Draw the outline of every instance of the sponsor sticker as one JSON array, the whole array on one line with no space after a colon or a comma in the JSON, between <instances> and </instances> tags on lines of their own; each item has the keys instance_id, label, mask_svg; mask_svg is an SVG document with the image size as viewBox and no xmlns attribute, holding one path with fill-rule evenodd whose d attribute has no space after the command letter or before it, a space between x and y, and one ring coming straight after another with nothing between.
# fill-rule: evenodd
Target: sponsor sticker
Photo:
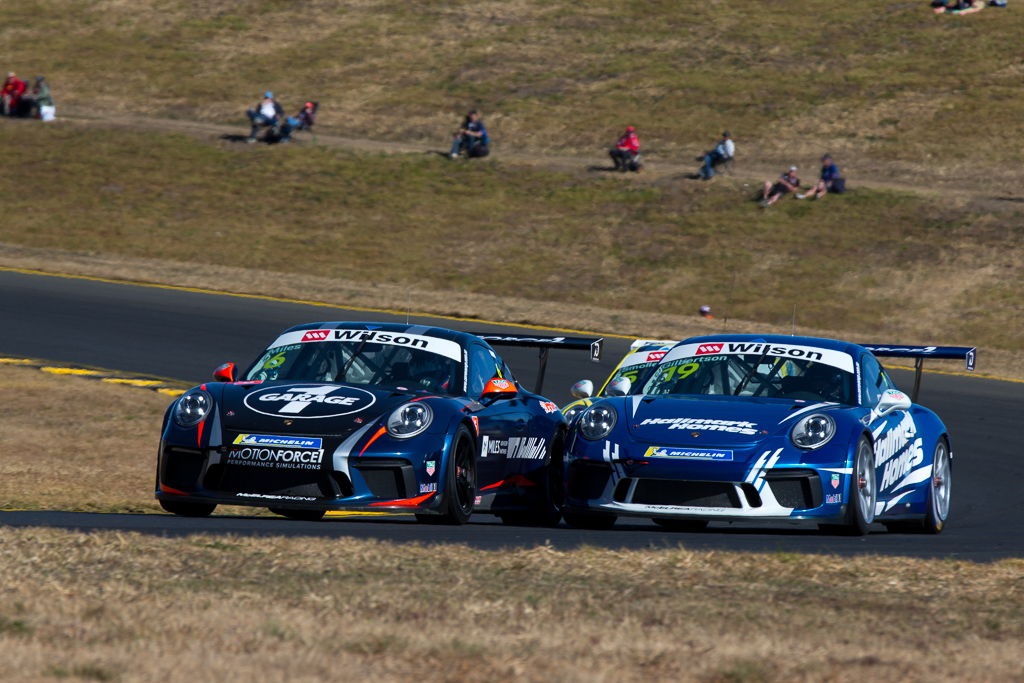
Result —
<instances>
[{"instance_id":1,"label":"sponsor sticker","mask_svg":"<svg viewBox=\"0 0 1024 683\"><path fill-rule=\"evenodd\" d=\"M508 441L508 449L506 457L509 459L527 459L531 460L542 459L546 456L546 440L541 437L511 437Z\"/></svg>"},{"instance_id":2,"label":"sponsor sticker","mask_svg":"<svg viewBox=\"0 0 1024 683\"><path fill-rule=\"evenodd\" d=\"M279 337L269 348L299 343L336 342L358 343L363 342L419 349L447 357L458 362L462 357L462 350L459 344L452 340L409 333L373 330L331 329L329 330L311 330L287 332Z\"/></svg>"},{"instance_id":3,"label":"sponsor sticker","mask_svg":"<svg viewBox=\"0 0 1024 683\"><path fill-rule=\"evenodd\" d=\"M491 386L499 390L507 390L511 388L511 383L506 380L500 379L492 379L489 383Z\"/></svg>"},{"instance_id":4,"label":"sponsor sticker","mask_svg":"<svg viewBox=\"0 0 1024 683\"><path fill-rule=\"evenodd\" d=\"M553 413L558 412L559 409L555 403L546 401L541 401L540 405L546 413Z\"/></svg>"},{"instance_id":5,"label":"sponsor sticker","mask_svg":"<svg viewBox=\"0 0 1024 683\"><path fill-rule=\"evenodd\" d=\"M313 497L273 494L245 493L235 493L236 497L249 498L255 498L273 500L285 500L309 502L315 501L317 499Z\"/></svg>"},{"instance_id":6,"label":"sponsor sticker","mask_svg":"<svg viewBox=\"0 0 1024 683\"><path fill-rule=\"evenodd\" d=\"M701 418L649 418L642 421L639 426L658 425L663 425L671 429L702 431L716 431L749 435L754 435L758 433L758 425L752 422Z\"/></svg>"},{"instance_id":7,"label":"sponsor sticker","mask_svg":"<svg viewBox=\"0 0 1024 683\"><path fill-rule=\"evenodd\" d=\"M825 494L825 504L836 504L842 502L842 493L836 493L834 494Z\"/></svg>"},{"instance_id":8,"label":"sponsor sticker","mask_svg":"<svg viewBox=\"0 0 1024 683\"><path fill-rule=\"evenodd\" d=\"M617 443L605 441L603 446L602 455L602 460L611 462L620 459L620 445Z\"/></svg>"},{"instance_id":9,"label":"sponsor sticker","mask_svg":"<svg viewBox=\"0 0 1024 683\"><path fill-rule=\"evenodd\" d=\"M722 352L724 344L718 343L712 344L702 344L698 345L693 355L701 355L718 354Z\"/></svg>"},{"instance_id":10,"label":"sponsor sticker","mask_svg":"<svg viewBox=\"0 0 1024 683\"><path fill-rule=\"evenodd\" d=\"M830 478L831 482L832 489L838 489L840 485L840 475L837 473L832 473Z\"/></svg>"},{"instance_id":11,"label":"sponsor sticker","mask_svg":"<svg viewBox=\"0 0 1024 683\"><path fill-rule=\"evenodd\" d=\"M472 416L470 418L474 428L475 434L479 436L480 432L479 422L479 418L476 416Z\"/></svg>"},{"instance_id":12,"label":"sponsor sticker","mask_svg":"<svg viewBox=\"0 0 1024 683\"><path fill-rule=\"evenodd\" d=\"M425 470L428 476L432 476L436 470L436 461L425 461Z\"/></svg>"},{"instance_id":13,"label":"sponsor sticker","mask_svg":"<svg viewBox=\"0 0 1024 683\"><path fill-rule=\"evenodd\" d=\"M352 387L329 385L303 386L269 387L249 393L244 400L244 404L251 410L264 415L291 417L301 419L310 419L334 417L356 413L366 409L376 402L376 397L369 391Z\"/></svg>"},{"instance_id":14,"label":"sponsor sticker","mask_svg":"<svg viewBox=\"0 0 1024 683\"><path fill-rule=\"evenodd\" d=\"M664 357L667 351L655 351L647 354L646 362L659 361Z\"/></svg>"},{"instance_id":15,"label":"sponsor sticker","mask_svg":"<svg viewBox=\"0 0 1024 683\"><path fill-rule=\"evenodd\" d=\"M775 357L808 360L832 366L852 373L854 365L852 355L833 349L793 344L750 342L715 342L717 343L689 344L677 346L663 360L672 360L713 354L732 355L759 355L764 354L769 358Z\"/></svg>"},{"instance_id":16,"label":"sponsor sticker","mask_svg":"<svg viewBox=\"0 0 1024 683\"><path fill-rule=\"evenodd\" d=\"M419 483L419 491L421 494L428 493L436 492L438 486L436 482L429 483Z\"/></svg>"},{"instance_id":17,"label":"sponsor sticker","mask_svg":"<svg viewBox=\"0 0 1024 683\"><path fill-rule=\"evenodd\" d=\"M228 449L227 454L227 464L239 466L269 467L280 469L308 469L313 470L320 469L325 449L252 447L248 446L240 447L235 446Z\"/></svg>"},{"instance_id":18,"label":"sponsor sticker","mask_svg":"<svg viewBox=\"0 0 1024 683\"><path fill-rule=\"evenodd\" d=\"M233 441L233 445L260 446L277 446L308 449L317 449L322 448L322 439L311 437L301 437L270 435L250 434L239 434Z\"/></svg>"},{"instance_id":19,"label":"sponsor sticker","mask_svg":"<svg viewBox=\"0 0 1024 683\"><path fill-rule=\"evenodd\" d=\"M649 447L645 453L645 457L673 458L716 461L733 461L733 450L709 449L677 448L665 447Z\"/></svg>"}]
</instances>

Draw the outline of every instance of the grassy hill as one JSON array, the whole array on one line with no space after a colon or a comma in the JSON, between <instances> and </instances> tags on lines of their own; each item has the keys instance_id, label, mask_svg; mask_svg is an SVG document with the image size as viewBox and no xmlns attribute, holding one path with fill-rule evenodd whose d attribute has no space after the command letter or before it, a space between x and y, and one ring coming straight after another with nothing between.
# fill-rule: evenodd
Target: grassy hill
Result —
<instances>
[{"instance_id":1,"label":"grassy hill","mask_svg":"<svg viewBox=\"0 0 1024 683\"><path fill-rule=\"evenodd\" d=\"M592 0L458 0L409 3L404 0L226 0L212 4L178 0L7 0L0 9L0 64L24 74L45 73L52 79L59 104L82 110L124 111L214 121L244 121L243 113L265 89L273 89L291 110L310 97L324 102L323 125L351 134L381 139L442 140L468 106L482 107L500 147L595 153L627 122L636 124L652 150L688 157L705 148L726 127L735 133L742 153L807 158L827 148L870 175L870 160L899 163L903 172L948 168L950 173L1022 162L1020 139L1024 129L1024 101L1018 93L1024 68L1018 51L1024 16L1017 8L991 9L970 17L934 16L924 1L720 0L701 2Z\"/></svg>"},{"instance_id":2,"label":"grassy hill","mask_svg":"<svg viewBox=\"0 0 1024 683\"><path fill-rule=\"evenodd\" d=\"M788 324L910 341L964 342L1017 351L1024 341L1016 321L1024 311L1024 234L1021 204L996 200L1019 193L1024 104L1019 92L1024 14L994 8L969 17L934 16L925 3L735 0L724 2L516 0L461 2L227 0L213 4L168 0L7 0L0 9L0 64L25 76L44 72L53 83L59 113L87 117L123 113L243 126L243 111L268 87L291 109L310 97L322 102L321 133L442 146L462 110L480 106L497 141L497 155L485 163L447 165L435 156L358 154L308 143L294 148L233 145L208 137L0 121L0 142L17 172L0 177L9 219L0 224L0 240L8 244L216 265L435 289L686 315L705 302L721 315L774 325ZM703 184L672 175L623 179L584 171L626 122L637 124L653 159L689 164L727 126L738 138L738 175ZM756 187L751 171L793 161L811 178L815 159L825 149L835 153L855 192L819 203L785 202L763 213L748 201ZM536 155L529 168L501 160L512 150ZM968 194L922 193L934 184ZM546 154L572 162L545 166Z\"/></svg>"}]
</instances>

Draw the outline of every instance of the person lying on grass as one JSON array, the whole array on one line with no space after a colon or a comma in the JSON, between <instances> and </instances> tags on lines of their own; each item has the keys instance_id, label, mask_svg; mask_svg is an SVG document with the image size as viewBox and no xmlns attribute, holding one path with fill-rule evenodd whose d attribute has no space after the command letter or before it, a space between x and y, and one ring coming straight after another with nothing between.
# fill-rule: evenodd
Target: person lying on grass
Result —
<instances>
[{"instance_id":1,"label":"person lying on grass","mask_svg":"<svg viewBox=\"0 0 1024 683\"><path fill-rule=\"evenodd\" d=\"M931 5L935 13L942 13L965 14L974 13L983 10L985 6L984 0L933 0ZM996 6L1005 6L1005 2L1003 5Z\"/></svg>"},{"instance_id":2,"label":"person lying on grass","mask_svg":"<svg viewBox=\"0 0 1024 683\"><path fill-rule=\"evenodd\" d=\"M840 177L838 167L834 162L831 154L825 154L821 159L822 167L819 180L806 194L796 194L794 198L799 199L809 198L813 200L822 198L829 192L840 194L845 191L845 179Z\"/></svg>"},{"instance_id":3,"label":"person lying on grass","mask_svg":"<svg viewBox=\"0 0 1024 683\"><path fill-rule=\"evenodd\" d=\"M770 181L765 181L762 193L761 208L767 208L773 204L786 194L792 192L796 192L800 185L800 181L796 174L797 170L797 166L791 166L788 170L782 173L780 177L774 184Z\"/></svg>"}]
</instances>

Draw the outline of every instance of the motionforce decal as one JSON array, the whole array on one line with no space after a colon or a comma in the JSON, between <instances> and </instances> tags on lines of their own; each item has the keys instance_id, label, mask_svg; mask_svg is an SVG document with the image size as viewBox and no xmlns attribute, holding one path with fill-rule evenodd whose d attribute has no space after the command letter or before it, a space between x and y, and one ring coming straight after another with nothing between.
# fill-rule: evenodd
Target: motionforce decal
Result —
<instances>
[{"instance_id":1,"label":"motionforce decal","mask_svg":"<svg viewBox=\"0 0 1024 683\"><path fill-rule=\"evenodd\" d=\"M337 329L327 329L325 330L299 330L282 334L269 348L299 343L334 342L383 344L423 350L458 361L462 360L462 350L459 344L452 340L408 333L385 332L369 330Z\"/></svg>"},{"instance_id":2,"label":"motionforce decal","mask_svg":"<svg viewBox=\"0 0 1024 683\"><path fill-rule=\"evenodd\" d=\"M758 433L758 425L753 422L698 418L649 418L642 421L639 426L658 425L664 425L671 429L676 429L698 431L717 431L749 435L754 435Z\"/></svg>"},{"instance_id":3,"label":"motionforce decal","mask_svg":"<svg viewBox=\"0 0 1024 683\"><path fill-rule=\"evenodd\" d=\"M252 447L248 446L241 447L231 446L227 452L227 465L266 467L281 469L320 469L324 453L324 449Z\"/></svg>"},{"instance_id":4,"label":"motionforce decal","mask_svg":"<svg viewBox=\"0 0 1024 683\"><path fill-rule=\"evenodd\" d=\"M674 348L662 359L663 363L682 358L699 357L707 355L759 355L764 354L768 357L777 357L808 360L829 365L851 373L854 371L853 359L849 354L836 350L818 347L774 343L770 344L754 342L706 342L680 345Z\"/></svg>"},{"instance_id":5,"label":"motionforce decal","mask_svg":"<svg viewBox=\"0 0 1024 683\"><path fill-rule=\"evenodd\" d=\"M371 392L353 387L332 385L308 386L269 387L252 392L245 397L244 404L253 411L264 415L308 419L336 417L361 412L375 403L376 399Z\"/></svg>"},{"instance_id":6,"label":"motionforce decal","mask_svg":"<svg viewBox=\"0 0 1024 683\"><path fill-rule=\"evenodd\" d=\"M660 447L649 447L645 453L645 457L691 459L699 460L722 461L733 461L733 450L699 449L680 448Z\"/></svg>"}]
</instances>

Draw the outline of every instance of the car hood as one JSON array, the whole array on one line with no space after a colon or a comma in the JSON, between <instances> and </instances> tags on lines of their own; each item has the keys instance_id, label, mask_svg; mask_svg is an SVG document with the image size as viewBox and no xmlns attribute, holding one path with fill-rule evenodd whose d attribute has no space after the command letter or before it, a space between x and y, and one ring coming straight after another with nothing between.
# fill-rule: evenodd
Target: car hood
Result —
<instances>
[{"instance_id":1,"label":"car hood","mask_svg":"<svg viewBox=\"0 0 1024 683\"><path fill-rule=\"evenodd\" d=\"M628 431L636 440L656 445L687 446L710 446L740 448L751 446L772 435L786 432L803 415L822 410L839 407L835 404L742 397L688 396L654 397L630 396L623 399Z\"/></svg>"},{"instance_id":2,"label":"car hood","mask_svg":"<svg viewBox=\"0 0 1024 683\"><path fill-rule=\"evenodd\" d=\"M330 383L307 382L303 383L272 383L250 384L240 383L223 385L221 397L221 422L226 429L239 432L262 431L278 434L347 434L385 414L413 397L408 393L379 388Z\"/></svg>"}]
</instances>

